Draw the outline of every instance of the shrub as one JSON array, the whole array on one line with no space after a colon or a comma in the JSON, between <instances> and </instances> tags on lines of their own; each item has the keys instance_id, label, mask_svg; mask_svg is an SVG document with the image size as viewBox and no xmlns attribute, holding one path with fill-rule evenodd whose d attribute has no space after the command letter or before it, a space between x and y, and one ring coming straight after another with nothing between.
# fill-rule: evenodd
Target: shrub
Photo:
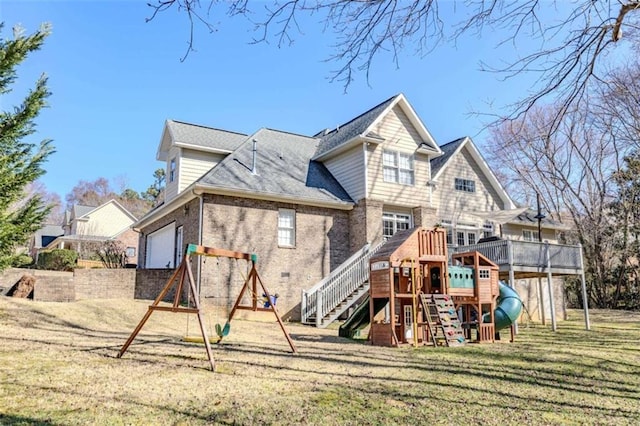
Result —
<instances>
[{"instance_id":1,"label":"shrub","mask_svg":"<svg viewBox=\"0 0 640 426\"><path fill-rule=\"evenodd\" d=\"M11 266L17 268L26 268L33 265L33 260L29 255L23 254L21 254L16 256L12 259Z\"/></svg>"},{"instance_id":2,"label":"shrub","mask_svg":"<svg viewBox=\"0 0 640 426\"><path fill-rule=\"evenodd\" d=\"M38 256L37 267L39 269L43 269L61 271L72 271L75 267L78 256L77 252L65 249L53 249L40 252Z\"/></svg>"}]
</instances>

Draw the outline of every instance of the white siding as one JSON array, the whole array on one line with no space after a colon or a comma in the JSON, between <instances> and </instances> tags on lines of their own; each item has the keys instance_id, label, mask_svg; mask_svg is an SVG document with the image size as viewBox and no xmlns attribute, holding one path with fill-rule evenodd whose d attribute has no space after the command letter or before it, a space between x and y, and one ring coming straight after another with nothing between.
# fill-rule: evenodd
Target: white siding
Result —
<instances>
[{"instance_id":1,"label":"white siding","mask_svg":"<svg viewBox=\"0 0 640 426\"><path fill-rule=\"evenodd\" d=\"M165 182L165 201L167 202L174 198L178 194L179 186L180 162L180 148L172 146L167 155L166 169L165 171L166 175ZM170 165L173 158L176 162L176 171L175 178L173 182L170 181Z\"/></svg>"},{"instance_id":2,"label":"white siding","mask_svg":"<svg viewBox=\"0 0 640 426\"><path fill-rule=\"evenodd\" d=\"M183 148L181 151L180 163L180 167L178 175L178 187L180 192L197 180L222 160L226 156L223 154L218 154L210 153Z\"/></svg>"},{"instance_id":3,"label":"white siding","mask_svg":"<svg viewBox=\"0 0 640 426\"><path fill-rule=\"evenodd\" d=\"M525 229L536 232L538 231L537 222L530 225L526 225L514 224L509 223L502 225L502 237L513 240L521 241L525 241L523 235L523 230ZM551 243L558 243L557 236L555 230L551 229L546 229L542 226L542 240L545 241L545 240Z\"/></svg>"},{"instance_id":4,"label":"white siding","mask_svg":"<svg viewBox=\"0 0 640 426\"><path fill-rule=\"evenodd\" d=\"M86 235L111 237L115 235L133 224L133 220L118 207L112 203L108 203L95 210L88 215L88 221L77 221L76 233L79 235Z\"/></svg>"},{"instance_id":5,"label":"white siding","mask_svg":"<svg viewBox=\"0 0 640 426\"><path fill-rule=\"evenodd\" d=\"M366 196L365 191L365 181L364 154L362 146L358 145L342 154L323 163L327 168L343 187L354 201L358 201Z\"/></svg>"},{"instance_id":6,"label":"white siding","mask_svg":"<svg viewBox=\"0 0 640 426\"><path fill-rule=\"evenodd\" d=\"M418 133L400 107L396 106L381 120L374 130L378 134L385 139L385 143L375 146L370 144L368 152L368 169L369 197L391 204L412 207L429 204L428 189L425 184L430 180L430 169L429 158L426 154L415 153L422 141ZM391 150L414 155L414 166L415 182L413 186L388 182L384 182L382 156L385 149Z\"/></svg>"},{"instance_id":7,"label":"white siding","mask_svg":"<svg viewBox=\"0 0 640 426\"><path fill-rule=\"evenodd\" d=\"M438 210L438 214L441 219L448 219L460 222L475 223L481 227L482 221L475 217L466 214L467 212L480 211L495 211L504 209L504 204L466 148L464 148L450 160L438 179L438 185L434 191L434 205ZM455 189L455 178L469 179L475 181L475 192L463 192Z\"/></svg>"}]
</instances>

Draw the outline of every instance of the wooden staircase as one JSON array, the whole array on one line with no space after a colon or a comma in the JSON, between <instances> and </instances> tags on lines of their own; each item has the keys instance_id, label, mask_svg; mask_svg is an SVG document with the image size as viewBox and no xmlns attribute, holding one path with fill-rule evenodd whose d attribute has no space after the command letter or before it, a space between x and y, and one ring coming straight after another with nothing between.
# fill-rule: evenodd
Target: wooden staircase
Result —
<instances>
[{"instance_id":1,"label":"wooden staircase","mask_svg":"<svg viewBox=\"0 0 640 426\"><path fill-rule=\"evenodd\" d=\"M384 241L373 247L367 244L309 290L303 290L301 304L301 323L314 325L320 328L325 328L339 317L369 292L369 259L384 243Z\"/></svg>"},{"instance_id":2,"label":"wooden staircase","mask_svg":"<svg viewBox=\"0 0 640 426\"><path fill-rule=\"evenodd\" d=\"M420 301L422 305L423 311L430 335L431 341L434 346L445 345L449 347L466 345L466 341L463 330L455 309L455 306L451 297L443 294L420 294Z\"/></svg>"}]
</instances>

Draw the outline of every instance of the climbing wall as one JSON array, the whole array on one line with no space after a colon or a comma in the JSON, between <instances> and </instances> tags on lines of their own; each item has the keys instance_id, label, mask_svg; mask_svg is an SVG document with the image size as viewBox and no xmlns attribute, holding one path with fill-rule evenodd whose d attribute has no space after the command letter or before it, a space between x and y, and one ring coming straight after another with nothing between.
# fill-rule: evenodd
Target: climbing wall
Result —
<instances>
[{"instance_id":1,"label":"climbing wall","mask_svg":"<svg viewBox=\"0 0 640 426\"><path fill-rule=\"evenodd\" d=\"M447 345L445 346L460 346L466 344L466 340L463 333L462 326L458 318L453 301L450 296L442 294L421 294L420 296L423 309L429 329L432 341L436 346L439 342Z\"/></svg>"}]
</instances>

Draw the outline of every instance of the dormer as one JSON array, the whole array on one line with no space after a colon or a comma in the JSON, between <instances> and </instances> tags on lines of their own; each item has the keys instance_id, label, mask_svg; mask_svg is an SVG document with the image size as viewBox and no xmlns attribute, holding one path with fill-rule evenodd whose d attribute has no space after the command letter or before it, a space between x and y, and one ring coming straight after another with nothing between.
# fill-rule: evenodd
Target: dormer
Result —
<instances>
[{"instance_id":1,"label":"dormer","mask_svg":"<svg viewBox=\"0 0 640 426\"><path fill-rule=\"evenodd\" d=\"M443 153L402 93L383 102L348 122L341 125L332 130L320 132L316 136L321 140L314 160L322 161L348 192L352 199L374 198L385 203L409 207L429 204L431 174L429 161Z\"/></svg>"},{"instance_id":2,"label":"dormer","mask_svg":"<svg viewBox=\"0 0 640 426\"><path fill-rule=\"evenodd\" d=\"M168 119L165 124L156 156L157 160L165 162L165 201L168 202L203 175L210 170L229 154L235 150L247 137L247 135Z\"/></svg>"}]
</instances>

